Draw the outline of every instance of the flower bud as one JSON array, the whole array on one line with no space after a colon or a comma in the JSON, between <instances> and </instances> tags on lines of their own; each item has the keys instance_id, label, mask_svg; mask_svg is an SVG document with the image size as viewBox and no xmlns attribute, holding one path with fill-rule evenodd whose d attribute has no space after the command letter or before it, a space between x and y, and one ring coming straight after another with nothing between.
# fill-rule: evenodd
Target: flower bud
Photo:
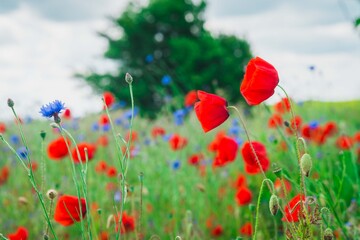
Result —
<instances>
[{"instance_id":1,"label":"flower bud","mask_svg":"<svg viewBox=\"0 0 360 240\"><path fill-rule=\"evenodd\" d=\"M7 103L7 104L11 109L14 105L14 101L12 99L8 98Z\"/></svg>"},{"instance_id":2,"label":"flower bud","mask_svg":"<svg viewBox=\"0 0 360 240\"><path fill-rule=\"evenodd\" d=\"M284 125L287 127L290 127L290 123L288 121L284 121Z\"/></svg>"},{"instance_id":3,"label":"flower bud","mask_svg":"<svg viewBox=\"0 0 360 240\"><path fill-rule=\"evenodd\" d=\"M131 84L133 81L133 77L128 73L126 73L125 77L125 81L129 84Z\"/></svg>"},{"instance_id":4,"label":"flower bud","mask_svg":"<svg viewBox=\"0 0 360 240\"><path fill-rule=\"evenodd\" d=\"M279 209L279 201L278 197L274 194L272 194L272 195L269 202L269 208L272 215L275 216L277 213Z\"/></svg>"},{"instance_id":5,"label":"flower bud","mask_svg":"<svg viewBox=\"0 0 360 240\"><path fill-rule=\"evenodd\" d=\"M324 232L324 234L323 239L326 240L330 240L334 239L334 236L332 230L329 228L327 228Z\"/></svg>"},{"instance_id":6,"label":"flower bud","mask_svg":"<svg viewBox=\"0 0 360 240\"><path fill-rule=\"evenodd\" d=\"M43 140L45 140L46 134L46 132L42 130L41 129L40 135Z\"/></svg>"},{"instance_id":7,"label":"flower bud","mask_svg":"<svg viewBox=\"0 0 360 240\"><path fill-rule=\"evenodd\" d=\"M56 198L58 194L56 190L52 189L51 189L47 191L46 196L51 200L55 199Z\"/></svg>"},{"instance_id":8,"label":"flower bud","mask_svg":"<svg viewBox=\"0 0 360 240\"><path fill-rule=\"evenodd\" d=\"M312 168L312 163L311 156L309 154L305 153L305 155L304 153L300 160L300 163L303 174L307 177L309 176L311 168Z\"/></svg>"}]
</instances>

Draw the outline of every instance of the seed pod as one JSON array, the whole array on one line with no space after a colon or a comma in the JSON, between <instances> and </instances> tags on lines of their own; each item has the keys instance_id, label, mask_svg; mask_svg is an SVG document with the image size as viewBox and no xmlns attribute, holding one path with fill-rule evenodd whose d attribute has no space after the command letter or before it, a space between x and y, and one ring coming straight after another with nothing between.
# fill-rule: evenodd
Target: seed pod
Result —
<instances>
[{"instance_id":1,"label":"seed pod","mask_svg":"<svg viewBox=\"0 0 360 240\"><path fill-rule=\"evenodd\" d=\"M128 73L126 73L125 77L125 81L129 84L131 84L133 81L133 77Z\"/></svg>"},{"instance_id":2,"label":"seed pod","mask_svg":"<svg viewBox=\"0 0 360 240\"><path fill-rule=\"evenodd\" d=\"M12 99L8 98L7 103L7 104L11 109L14 105L14 101Z\"/></svg>"},{"instance_id":3,"label":"seed pod","mask_svg":"<svg viewBox=\"0 0 360 240\"><path fill-rule=\"evenodd\" d=\"M312 166L312 162L311 157L309 154L305 153L305 155L304 153L300 160L300 163L303 174L307 177L309 176Z\"/></svg>"},{"instance_id":4,"label":"seed pod","mask_svg":"<svg viewBox=\"0 0 360 240\"><path fill-rule=\"evenodd\" d=\"M329 228L327 228L324 232L324 234L323 239L326 240L330 240L334 239L334 236L332 230Z\"/></svg>"},{"instance_id":5,"label":"seed pod","mask_svg":"<svg viewBox=\"0 0 360 240\"><path fill-rule=\"evenodd\" d=\"M56 190L52 189L51 189L47 191L46 196L51 200L52 200L57 197L58 194Z\"/></svg>"},{"instance_id":6,"label":"seed pod","mask_svg":"<svg viewBox=\"0 0 360 240\"><path fill-rule=\"evenodd\" d=\"M274 194L273 194L270 199L269 204L269 208L272 215L275 216L277 213L279 209L279 201L278 197Z\"/></svg>"}]
</instances>

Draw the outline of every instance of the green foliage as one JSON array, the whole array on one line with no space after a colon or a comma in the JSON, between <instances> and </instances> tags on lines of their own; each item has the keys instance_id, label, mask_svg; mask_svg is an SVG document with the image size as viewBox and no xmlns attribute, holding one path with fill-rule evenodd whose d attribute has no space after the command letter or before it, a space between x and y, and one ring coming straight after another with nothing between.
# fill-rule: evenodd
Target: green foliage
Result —
<instances>
[{"instance_id":1,"label":"green foliage","mask_svg":"<svg viewBox=\"0 0 360 240\"><path fill-rule=\"evenodd\" d=\"M204 28L204 12L206 5L205 0L196 6L191 0L152 0L146 7L138 6L131 3L118 19L113 19L115 26L121 33L121 37L112 37L106 33L99 34L108 40L108 48L104 54L105 58L112 59L119 64L117 72L102 74L94 72L79 75L98 90L112 91L119 99L128 99L128 93L124 79L125 72L130 72L136 82L137 88L134 94L134 98L147 116L153 117L164 104L166 96L172 96L178 101L173 101L174 107L182 107L183 94L194 89L201 89L213 92L218 89L222 89L228 94L227 99L231 101L237 101L241 99L239 92L239 85L244 73L244 68L251 56L249 43L234 36L221 35L216 37ZM161 79L168 74L172 80L169 85L161 85Z\"/></svg>"}]
</instances>

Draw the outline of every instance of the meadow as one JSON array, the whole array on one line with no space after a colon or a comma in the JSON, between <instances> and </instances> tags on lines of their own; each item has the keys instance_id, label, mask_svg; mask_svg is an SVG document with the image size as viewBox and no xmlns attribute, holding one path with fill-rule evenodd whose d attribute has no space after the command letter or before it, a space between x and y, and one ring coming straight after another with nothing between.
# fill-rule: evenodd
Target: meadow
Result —
<instances>
[{"instance_id":1,"label":"meadow","mask_svg":"<svg viewBox=\"0 0 360 240\"><path fill-rule=\"evenodd\" d=\"M236 104L245 120L250 138L266 147L267 162L263 167L265 178L257 167L250 165L243 153L247 141L246 133L236 112L229 110L231 116L216 128L205 134L192 106L173 111L165 107L155 121L140 117L138 109L107 102L104 94L104 111L81 118L73 118L70 110L61 111L57 119L23 119L14 121L1 124L0 183L0 238L7 239L237 239L359 239L359 187L360 138L359 101L328 103L310 101L300 103L292 102L296 120L292 116L285 96L275 96L280 101L273 105L262 104L249 108L242 104ZM58 199L66 195L85 198L80 215L79 204L64 207L63 213L58 214ZM299 158L306 153L311 156L309 171L299 175ZM306 199L301 200L301 178L305 179ZM10 104L9 116L17 106ZM226 161L218 158L220 154L225 154ZM223 139L227 139L231 144L222 143ZM136 92L136 78L132 84ZM219 150L225 144L225 153ZM294 128L302 140L295 136ZM76 154L75 142L80 150ZM38 194L31 182L37 185ZM38 198L43 198L43 206ZM45 208L49 219L44 214Z\"/></svg>"}]
</instances>

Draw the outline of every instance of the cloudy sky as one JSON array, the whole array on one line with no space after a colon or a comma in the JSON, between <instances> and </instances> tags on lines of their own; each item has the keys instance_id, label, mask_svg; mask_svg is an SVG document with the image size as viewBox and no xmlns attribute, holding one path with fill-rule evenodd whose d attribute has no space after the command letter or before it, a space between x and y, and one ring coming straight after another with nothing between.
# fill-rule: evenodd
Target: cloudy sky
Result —
<instances>
[{"instance_id":1,"label":"cloudy sky","mask_svg":"<svg viewBox=\"0 0 360 240\"><path fill-rule=\"evenodd\" d=\"M121 0L1 0L0 5L0 120L10 118L11 114L6 105L6 98L14 99L18 112L23 116L29 115L36 116L41 105L55 99L63 100L76 116L89 112L102 110L100 97L81 81L72 77L73 73L93 69L99 71L113 69L113 62L102 59L102 55L106 47L106 41L96 35L98 31L116 32L107 17L120 14L129 1ZM281 78L280 82L296 100L300 101L308 99L330 101L360 99L360 31L353 28L351 21L360 14L360 2L356 0L305 0L299 1L277 0L209 0L206 15L206 28L215 33L234 34L249 41L254 54L260 56L273 64L278 70ZM272 101L276 101L279 96L274 96ZM309 66L315 66L314 70L309 70Z\"/></svg>"}]
</instances>

